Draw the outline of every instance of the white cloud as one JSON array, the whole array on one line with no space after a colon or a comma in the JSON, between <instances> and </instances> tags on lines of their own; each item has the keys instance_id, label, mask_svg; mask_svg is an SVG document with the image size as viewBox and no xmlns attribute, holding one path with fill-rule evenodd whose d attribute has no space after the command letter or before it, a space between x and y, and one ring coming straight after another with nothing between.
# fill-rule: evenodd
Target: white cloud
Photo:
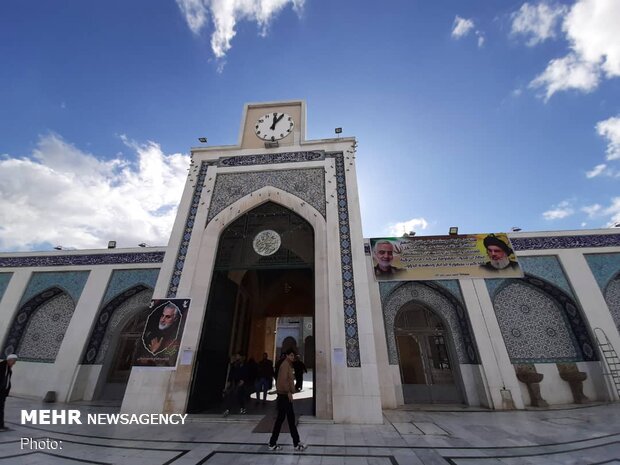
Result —
<instances>
[{"instance_id":1,"label":"white cloud","mask_svg":"<svg viewBox=\"0 0 620 465\"><path fill-rule=\"evenodd\" d=\"M545 3L541 3L537 5L531 5L525 2L518 11L512 14L513 23L512 21L511 33L514 35L522 35L528 37L527 46L533 46L544 41L555 37L557 25L567 12L568 8L563 5L553 5Z\"/></svg>"},{"instance_id":2,"label":"white cloud","mask_svg":"<svg viewBox=\"0 0 620 465\"><path fill-rule=\"evenodd\" d=\"M414 218L407 221L390 224L387 228L387 235L390 237L401 237L404 233L408 233L412 231L419 232L420 230L424 230L428 228L429 224L426 219L422 218Z\"/></svg>"},{"instance_id":3,"label":"white cloud","mask_svg":"<svg viewBox=\"0 0 620 465\"><path fill-rule=\"evenodd\" d=\"M80 248L102 248L111 240L116 240L119 246L134 246L142 242L166 246L187 175L189 156L181 154L166 155L155 142L139 144L122 136L123 142L136 153L136 162L132 163L120 155L108 160L99 159L93 155L82 151L55 134L41 137L30 158L16 158L5 155L0 161L0 247L5 250L29 250L44 243Z\"/></svg>"},{"instance_id":4,"label":"white cloud","mask_svg":"<svg viewBox=\"0 0 620 465\"><path fill-rule=\"evenodd\" d=\"M606 120L597 123L596 128L599 135L607 139L608 139L608 145L606 151L606 160L613 160L620 159L620 116L616 117L612 117Z\"/></svg>"},{"instance_id":5,"label":"white cloud","mask_svg":"<svg viewBox=\"0 0 620 465\"><path fill-rule=\"evenodd\" d=\"M210 17L213 24L213 31L211 37L211 47L217 59L223 59L232 46L231 42L236 34L235 27L240 20L254 21L258 24L260 36L265 36L268 31L269 25L274 16L290 4L299 16L306 0L176 0L178 5L182 12L189 27L194 34L199 35Z\"/></svg>"},{"instance_id":6,"label":"white cloud","mask_svg":"<svg viewBox=\"0 0 620 465\"><path fill-rule=\"evenodd\" d=\"M466 36L473 30L475 26L473 20L469 19L462 18L457 15L455 18L451 35L456 39L459 39Z\"/></svg>"},{"instance_id":7,"label":"white cloud","mask_svg":"<svg viewBox=\"0 0 620 465\"><path fill-rule=\"evenodd\" d=\"M608 172L606 164L599 164L594 167L591 171L586 172L586 176L587 178L591 178L606 174Z\"/></svg>"},{"instance_id":8,"label":"white cloud","mask_svg":"<svg viewBox=\"0 0 620 465\"><path fill-rule=\"evenodd\" d=\"M602 208L603 207L599 204L593 204L593 205L582 207L581 210L586 213L591 219L601 212Z\"/></svg>"},{"instance_id":9,"label":"white cloud","mask_svg":"<svg viewBox=\"0 0 620 465\"><path fill-rule=\"evenodd\" d=\"M478 46L478 47L482 47L483 46L485 42L485 38L483 34L479 31L476 31L476 35L478 36L478 42L477 40Z\"/></svg>"},{"instance_id":10,"label":"white cloud","mask_svg":"<svg viewBox=\"0 0 620 465\"><path fill-rule=\"evenodd\" d=\"M548 101L553 94L559 91L574 89L578 89L585 92L589 92L593 90L598 86L600 78L600 71L597 65L582 60L574 54L570 54L565 57L557 59L551 60L544 72L535 78L529 85L530 88L545 88L545 101Z\"/></svg>"},{"instance_id":11,"label":"white cloud","mask_svg":"<svg viewBox=\"0 0 620 465\"><path fill-rule=\"evenodd\" d=\"M620 0L578 0L564 18L562 28L570 47L569 53L564 57L551 60L545 71L530 83L531 88L545 88L545 99L548 100L555 92L572 89L588 92L596 88L603 77L608 79L620 76L620 9Z\"/></svg>"},{"instance_id":12,"label":"white cloud","mask_svg":"<svg viewBox=\"0 0 620 465\"><path fill-rule=\"evenodd\" d=\"M547 220L552 220L561 219L565 218L574 214L574 210L571 205L569 201L561 201L558 205L554 206L550 210L543 212L543 218Z\"/></svg>"},{"instance_id":13,"label":"white cloud","mask_svg":"<svg viewBox=\"0 0 620 465\"><path fill-rule=\"evenodd\" d=\"M606 225L608 227L613 227L620 222L620 197L616 197L611 199L611 205L604 210L604 214L610 215L610 219Z\"/></svg>"}]
</instances>

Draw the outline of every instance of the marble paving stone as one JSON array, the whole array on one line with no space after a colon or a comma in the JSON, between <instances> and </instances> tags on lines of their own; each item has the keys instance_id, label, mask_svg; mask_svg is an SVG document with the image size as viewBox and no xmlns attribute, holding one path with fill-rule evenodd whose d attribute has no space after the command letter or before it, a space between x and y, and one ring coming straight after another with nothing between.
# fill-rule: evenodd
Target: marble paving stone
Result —
<instances>
[{"instance_id":1,"label":"marble paving stone","mask_svg":"<svg viewBox=\"0 0 620 465\"><path fill-rule=\"evenodd\" d=\"M412 434L424 434L424 432L419 428L413 424L411 423L393 423L394 426L401 435Z\"/></svg>"},{"instance_id":2,"label":"marble paving stone","mask_svg":"<svg viewBox=\"0 0 620 465\"><path fill-rule=\"evenodd\" d=\"M425 434L430 435L449 435L449 433L434 423L426 422L415 422L414 425L421 431Z\"/></svg>"},{"instance_id":3,"label":"marble paving stone","mask_svg":"<svg viewBox=\"0 0 620 465\"><path fill-rule=\"evenodd\" d=\"M428 465L448 465L449 463L440 455L436 452L432 450L419 450L415 452L415 453L420 460L421 460L423 464Z\"/></svg>"}]
</instances>

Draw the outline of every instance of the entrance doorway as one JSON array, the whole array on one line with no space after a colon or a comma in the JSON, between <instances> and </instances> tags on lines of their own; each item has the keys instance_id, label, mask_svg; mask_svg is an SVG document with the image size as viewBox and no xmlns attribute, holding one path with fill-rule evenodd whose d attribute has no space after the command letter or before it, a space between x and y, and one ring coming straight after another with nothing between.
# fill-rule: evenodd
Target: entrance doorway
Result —
<instances>
[{"instance_id":1,"label":"entrance doorway","mask_svg":"<svg viewBox=\"0 0 620 465\"><path fill-rule=\"evenodd\" d=\"M314 366L314 360L309 361L308 357L314 357L314 345L308 350L303 350L308 337L313 341L315 308L314 297L314 232L311 225L293 211L272 202L267 202L244 214L227 227L220 236L199 347L194 368L188 407L188 413L221 413L227 407L223 395L230 368L229 362L235 354L243 354L248 375L245 391L247 413L259 413L267 406L249 400L249 395L254 393L253 363L261 360L264 352L275 363L279 355L277 349L282 347L282 336L278 337L279 326L290 332L307 365ZM266 230L277 245L272 246L268 254L255 244ZM316 395L314 391L305 413L314 414Z\"/></svg>"},{"instance_id":2,"label":"entrance doorway","mask_svg":"<svg viewBox=\"0 0 620 465\"><path fill-rule=\"evenodd\" d=\"M450 336L440 318L430 310L420 305L414 305L400 310L395 320L394 329L397 348L399 355L401 376L405 403L460 403L463 399L457 383L458 370Z\"/></svg>"},{"instance_id":3,"label":"entrance doorway","mask_svg":"<svg viewBox=\"0 0 620 465\"><path fill-rule=\"evenodd\" d=\"M148 315L148 310L145 308L138 311L124 323L117 340L112 343L111 347L115 347L113 355L104 365L102 371L107 373L104 384L99 387L97 395L95 397L99 400L105 400L122 401L125 392L141 335Z\"/></svg>"}]
</instances>

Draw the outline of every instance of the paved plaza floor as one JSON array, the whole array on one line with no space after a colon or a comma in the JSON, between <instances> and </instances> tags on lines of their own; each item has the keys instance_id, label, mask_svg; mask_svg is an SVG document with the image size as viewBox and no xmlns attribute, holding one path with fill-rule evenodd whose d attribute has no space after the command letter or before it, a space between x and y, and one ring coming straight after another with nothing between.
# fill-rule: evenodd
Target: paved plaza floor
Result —
<instances>
[{"instance_id":1,"label":"paved plaza floor","mask_svg":"<svg viewBox=\"0 0 620 465\"><path fill-rule=\"evenodd\" d=\"M298 425L302 440L310 446L304 453L294 453L289 434L282 435L279 443L285 447L281 452L270 452L266 446L270 434L252 432L262 417L258 415L232 415L228 417L189 415L184 425L21 425L21 410L44 409L79 409L83 418L89 413L118 412L118 408L69 404L44 404L39 401L8 397L5 418L10 431L0 433L0 464L77 464L198 465L247 465L251 464L278 465L373 465L450 464L454 465L533 464L620 464L620 404L605 404L538 410L499 412L463 408L401 409L384 411L384 425L345 425L302 416ZM31 438L34 444L51 444L54 440L62 449L34 450L21 438Z\"/></svg>"}]
</instances>

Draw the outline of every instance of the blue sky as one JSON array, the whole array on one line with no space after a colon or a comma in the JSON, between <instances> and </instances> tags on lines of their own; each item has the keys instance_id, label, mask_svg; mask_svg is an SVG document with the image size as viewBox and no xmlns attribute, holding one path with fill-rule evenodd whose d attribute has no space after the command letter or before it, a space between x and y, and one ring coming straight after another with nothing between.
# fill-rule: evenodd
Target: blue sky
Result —
<instances>
[{"instance_id":1,"label":"blue sky","mask_svg":"<svg viewBox=\"0 0 620 465\"><path fill-rule=\"evenodd\" d=\"M204 134L212 145L236 144L243 105L248 102L305 99L308 111L307 137L311 139L333 137L333 127L342 126L344 135L358 137L357 163L364 236L375 237L415 230L419 235L446 234L450 226L458 226L461 233L504 232L516 225L526 231L609 227L620 220L620 6L618 0L584 0L557 2L487 1L390 1L258 0L109 1L105 2L8 0L0 3L0 250L48 250L55 245L79 248L103 248L111 238L126 248L142 242L165 246L183 187L189 149Z\"/></svg>"}]
</instances>

